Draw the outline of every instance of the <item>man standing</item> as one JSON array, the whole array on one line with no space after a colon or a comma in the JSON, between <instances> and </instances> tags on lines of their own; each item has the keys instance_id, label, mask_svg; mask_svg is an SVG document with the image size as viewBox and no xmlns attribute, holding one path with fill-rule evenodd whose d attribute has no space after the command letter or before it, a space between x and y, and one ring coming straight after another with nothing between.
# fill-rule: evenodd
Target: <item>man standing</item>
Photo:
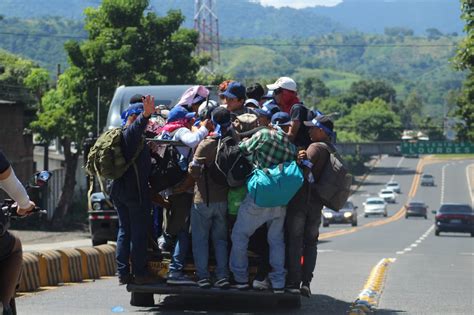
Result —
<instances>
[{"instance_id":1,"label":"man standing","mask_svg":"<svg viewBox=\"0 0 474 315\"><path fill-rule=\"evenodd\" d=\"M287 207L286 227L286 231L288 235L287 242L287 261L288 273L286 290L291 293L310 297L311 293L310 286L317 259L317 245L319 234L319 228L321 221L321 211L323 207L322 201L317 194L313 193L312 185L317 185L326 164L329 158L329 152L321 142L331 145L330 139L333 134L333 123L327 116L319 115L311 121L303 123L309 128L309 135L312 143L306 150L306 159L302 164L306 166L304 170L305 180L302 187L291 200ZM302 267L301 262L302 255L305 259Z\"/></svg>"},{"instance_id":2,"label":"man standing","mask_svg":"<svg viewBox=\"0 0 474 315\"><path fill-rule=\"evenodd\" d=\"M127 284L133 281L137 284L143 284L155 281L147 272L146 261L147 238L146 233L152 207L148 181L151 168L151 156L148 148L145 144L140 148L149 119L155 110L153 97L148 96L141 101L131 104L122 114L122 123L125 127L121 143L122 151L127 162L133 159L139 149L140 150L132 166L127 169L123 176L113 181L111 195L119 217L119 229L117 239L117 251L116 256L120 284ZM130 272L130 255L132 260L134 279Z\"/></svg>"},{"instance_id":3,"label":"man standing","mask_svg":"<svg viewBox=\"0 0 474 315\"><path fill-rule=\"evenodd\" d=\"M235 224L232 233L232 248L230 256L230 268L234 277L231 286L238 289L248 289L248 260L247 253L249 238L262 224L266 224L268 229L267 238L270 250L270 264L272 268L269 277L274 293L284 293L286 271L284 266L285 262L284 224L286 211L286 207L282 206L267 208L257 206L249 193L240 206ZM289 140L283 129L289 122L289 116L285 121L281 119L272 119L272 124L284 126L278 130L265 128L257 132L249 139L242 142L239 146L242 152L250 157L251 162L258 164L263 169L296 159L296 148Z\"/></svg>"},{"instance_id":4,"label":"man standing","mask_svg":"<svg viewBox=\"0 0 474 315\"><path fill-rule=\"evenodd\" d=\"M273 84L267 85L268 90L273 90L273 96L276 102L280 107L282 111L290 114L291 118L291 125L288 134L289 138L295 145L301 149L306 149L312 141L309 139L308 128L302 123L312 119L311 112L299 99L297 95L297 85L295 81L288 77L281 77Z\"/></svg>"}]
</instances>

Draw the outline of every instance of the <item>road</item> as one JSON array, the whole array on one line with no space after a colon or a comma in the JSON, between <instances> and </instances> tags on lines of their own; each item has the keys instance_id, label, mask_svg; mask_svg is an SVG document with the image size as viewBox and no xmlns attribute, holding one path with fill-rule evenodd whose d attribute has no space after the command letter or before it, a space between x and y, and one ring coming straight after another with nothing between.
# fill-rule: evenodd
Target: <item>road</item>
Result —
<instances>
[{"instance_id":1,"label":"road","mask_svg":"<svg viewBox=\"0 0 474 315\"><path fill-rule=\"evenodd\" d=\"M388 267L383 288L379 297L377 308L379 314L472 314L474 309L474 239L467 234L442 234L438 237L434 235L433 224L434 215L430 213L427 220L423 218L404 218L399 211L407 201L412 199L423 200L433 210L438 208L441 202L454 202L473 203L466 175L468 165L474 164L474 160L426 162L423 171L435 176L436 187L412 186L420 160L397 157L384 157L351 199L359 206L358 227L354 228L349 225L332 225L327 228L321 228L321 239L315 276L311 286L313 296L309 299L303 299L301 310L276 308L272 301L252 300L234 300L206 298L183 298L155 296L156 307L150 308L133 307L129 305L129 296L124 287L118 287L116 278L98 280L94 282L68 285L18 298L17 303L20 314L100 314L123 313L154 314L255 314L345 314L361 291L373 268L384 258L394 258ZM369 196L375 195L392 178L401 184L402 192L398 196L397 203L389 205L389 217L363 217L362 202Z\"/></svg>"}]
</instances>

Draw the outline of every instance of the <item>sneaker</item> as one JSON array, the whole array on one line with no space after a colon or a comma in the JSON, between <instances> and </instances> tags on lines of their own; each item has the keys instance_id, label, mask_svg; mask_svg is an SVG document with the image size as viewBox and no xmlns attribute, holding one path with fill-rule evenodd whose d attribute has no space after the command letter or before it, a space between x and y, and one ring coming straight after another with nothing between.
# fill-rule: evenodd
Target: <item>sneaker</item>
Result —
<instances>
[{"instance_id":1,"label":"sneaker","mask_svg":"<svg viewBox=\"0 0 474 315\"><path fill-rule=\"evenodd\" d=\"M310 296L311 298L311 292L309 284L302 283L304 284L301 287L300 291L301 295L309 298Z\"/></svg>"},{"instance_id":2,"label":"sneaker","mask_svg":"<svg viewBox=\"0 0 474 315\"><path fill-rule=\"evenodd\" d=\"M228 279L224 277L218 280L214 283L214 286L221 289L226 289L230 288L230 283Z\"/></svg>"},{"instance_id":3,"label":"sneaker","mask_svg":"<svg viewBox=\"0 0 474 315\"><path fill-rule=\"evenodd\" d=\"M266 290L270 289L270 283L267 277L266 277L262 280L257 279L257 278L253 280L252 285L253 289L258 290Z\"/></svg>"},{"instance_id":4,"label":"sneaker","mask_svg":"<svg viewBox=\"0 0 474 315\"><path fill-rule=\"evenodd\" d=\"M285 291L291 294L299 295L301 291L300 292L300 287L297 285L287 285L285 289Z\"/></svg>"},{"instance_id":5,"label":"sneaker","mask_svg":"<svg viewBox=\"0 0 474 315\"><path fill-rule=\"evenodd\" d=\"M274 294L283 294L285 291L285 289L283 288L274 288L272 289Z\"/></svg>"},{"instance_id":6,"label":"sneaker","mask_svg":"<svg viewBox=\"0 0 474 315\"><path fill-rule=\"evenodd\" d=\"M232 288L240 290L246 290L250 288L249 284L246 282L238 282L234 280L231 280L230 284L230 288Z\"/></svg>"},{"instance_id":7,"label":"sneaker","mask_svg":"<svg viewBox=\"0 0 474 315\"><path fill-rule=\"evenodd\" d=\"M120 275L118 276L119 284L120 285L126 285L132 282L133 278L131 274L127 274L122 276Z\"/></svg>"},{"instance_id":8,"label":"sneaker","mask_svg":"<svg viewBox=\"0 0 474 315\"><path fill-rule=\"evenodd\" d=\"M169 273L167 279L167 284L170 285L188 285L195 286L196 284L196 282L192 279L186 275L181 273Z\"/></svg>"},{"instance_id":9,"label":"sneaker","mask_svg":"<svg viewBox=\"0 0 474 315\"><path fill-rule=\"evenodd\" d=\"M207 278L202 278L204 279L201 279L196 282L199 287L203 289L208 289L212 287L211 281Z\"/></svg>"}]
</instances>

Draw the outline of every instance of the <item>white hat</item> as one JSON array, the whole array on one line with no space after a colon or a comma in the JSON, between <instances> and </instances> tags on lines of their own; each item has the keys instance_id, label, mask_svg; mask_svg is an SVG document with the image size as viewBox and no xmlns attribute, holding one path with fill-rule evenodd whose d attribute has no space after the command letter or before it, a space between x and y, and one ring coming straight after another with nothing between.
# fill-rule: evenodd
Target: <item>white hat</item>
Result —
<instances>
[{"instance_id":1,"label":"white hat","mask_svg":"<svg viewBox=\"0 0 474 315\"><path fill-rule=\"evenodd\" d=\"M296 82L292 79L288 77L281 77L273 84L267 85L267 88L270 90L275 90L279 88L290 90L295 92L297 91L297 87Z\"/></svg>"},{"instance_id":2,"label":"white hat","mask_svg":"<svg viewBox=\"0 0 474 315\"><path fill-rule=\"evenodd\" d=\"M247 99L244 104L244 106L249 106L246 104L252 104L256 107L259 108L259 102L257 100L253 99Z\"/></svg>"}]
</instances>

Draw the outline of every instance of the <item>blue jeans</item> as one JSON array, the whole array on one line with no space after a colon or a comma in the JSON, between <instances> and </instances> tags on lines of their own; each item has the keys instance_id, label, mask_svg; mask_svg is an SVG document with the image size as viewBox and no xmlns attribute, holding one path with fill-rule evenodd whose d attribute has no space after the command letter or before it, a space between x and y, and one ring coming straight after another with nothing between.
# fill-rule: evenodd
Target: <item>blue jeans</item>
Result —
<instances>
[{"instance_id":1,"label":"blue jeans","mask_svg":"<svg viewBox=\"0 0 474 315\"><path fill-rule=\"evenodd\" d=\"M270 264L273 270L268 274L273 288L281 288L285 287L285 278L286 274L285 265L284 220L285 222L286 207L261 208L256 205L249 194L240 205L238 213L237 219L232 232L232 248L230 256L230 268L237 282L248 282L248 262L247 249L250 236L263 224L266 224L268 230L267 239L269 246L269 252Z\"/></svg>"},{"instance_id":2,"label":"blue jeans","mask_svg":"<svg viewBox=\"0 0 474 315\"><path fill-rule=\"evenodd\" d=\"M113 200L115 206L117 210L119 221L119 226L117 240L116 256L118 272L119 276L124 276L130 273L130 253L133 267L133 274L140 276L145 275L147 271L146 264L147 242L147 225L149 221L150 214L150 210L140 204L136 201L124 202L117 200Z\"/></svg>"},{"instance_id":3,"label":"blue jeans","mask_svg":"<svg viewBox=\"0 0 474 315\"><path fill-rule=\"evenodd\" d=\"M153 239L156 240L162 235L163 231L163 208L157 205L153 206Z\"/></svg>"},{"instance_id":4,"label":"blue jeans","mask_svg":"<svg viewBox=\"0 0 474 315\"><path fill-rule=\"evenodd\" d=\"M186 257L189 249L190 244L189 221L185 226L185 227L180 230L177 235L177 241L174 250L171 262L169 266L169 270L171 274L175 274L180 273L183 271L186 261Z\"/></svg>"},{"instance_id":5,"label":"blue jeans","mask_svg":"<svg viewBox=\"0 0 474 315\"><path fill-rule=\"evenodd\" d=\"M191 213L192 245L197 277L200 279L209 278L208 264L209 250L209 235L211 235L217 264L216 269L216 275L219 280L228 276L227 228L227 202L215 202L208 205L204 203L194 204Z\"/></svg>"}]
</instances>

